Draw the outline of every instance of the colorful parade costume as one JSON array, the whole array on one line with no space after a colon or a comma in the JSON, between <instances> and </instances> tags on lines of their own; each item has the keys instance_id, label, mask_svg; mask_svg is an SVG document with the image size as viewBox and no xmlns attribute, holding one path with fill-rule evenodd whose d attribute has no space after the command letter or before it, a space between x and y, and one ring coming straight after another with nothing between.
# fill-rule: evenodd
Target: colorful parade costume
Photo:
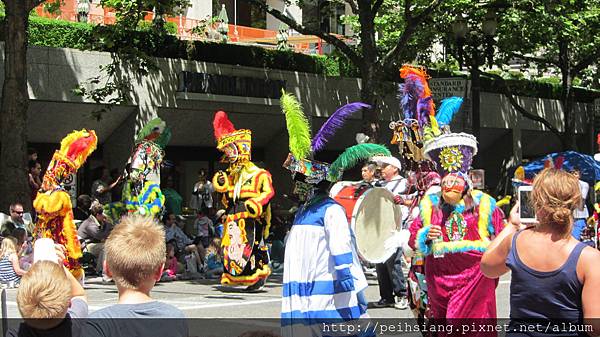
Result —
<instances>
[{"instance_id":1,"label":"colorful parade costume","mask_svg":"<svg viewBox=\"0 0 600 337\"><path fill-rule=\"evenodd\" d=\"M293 96L285 93L280 100L286 116L287 127L290 137L290 153L283 166L292 171L296 185L295 192L304 203L298 210L286 242L284 265L282 310L281 308L282 331L285 336L314 336L329 335L323 328L323 323L342 323L351 324L360 318L365 318L367 305L364 294L367 284L357 253L354 235L348 224L344 208L328 196L326 179L336 181L342 171L374 155L390 154L385 147L375 144L360 144L348 149L331 165L313 160L310 156L323 147L327 140L350 114L367 105L356 103L345 106L332 115L311 143L310 128L298 102Z\"/></svg>"},{"instance_id":2,"label":"colorful parade costume","mask_svg":"<svg viewBox=\"0 0 600 337\"><path fill-rule=\"evenodd\" d=\"M216 173L212 181L215 191L223 194L223 200L227 213L222 241L224 260L224 272L221 278L221 283L228 285L240 285L253 286L250 290L261 287L271 272L269 265L268 249L264 242L269 232L271 217L270 200L275 194L270 173L251 162L251 131L246 129L235 129L225 112L220 111L215 114L213 123L215 135L217 142L217 149L224 153L223 161L229 163L229 167L226 173L221 171Z\"/></svg>"},{"instance_id":3,"label":"colorful parade costume","mask_svg":"<svg viewBox=\"0 0 600 337\"><path fill-rule=\"evenodd\" d=\"M66 251L64 264L77 279L82 279L84 275L78 260L82 255L75 225L73 221L72 203L69 193L64 189L64 185L69 179L73 179L73 174L84 164L88 156L97 148L97 138L94 131L84 129L80 131L73 131L62 140L60 149L55 152L43 179L41 188L38 192L33 204L38 216L34 237L39 238L52 238L55 243L63 245Z\"/></svg>"},{"instance_id":4,"label":"colorful parade costume","mask_svg":"<svg viewBox=\"0 0 600 337\"><path fill-rule=\"evenodd\" d=\"M138 214L155 217L160 215L164 205L165 198L160 188L160 170L162 161L164 157L164 149L171 138L171 131L160 118L155 118L146 125L137 135L133 152L128 161L126 170L124 174L125 182L123 187L122 200L105 206L105 213L116 224L122 216L129 214Z\"/></svg>"},{"instance_id":5,"label":"colorful parade costume","mask_svg":"<svg viewBox=\"0 0 600 337\"><path fill-rule=\"evenodd\" d=\"M475 319L496 318L495 288L497 284L497 279L488 279L481 273L479 265L482 256L493 236L500 232L504 225L504 216L492 197L480 191L472 190L467 173L472 163L472 157L477 153L477 142L473 136L465 133L451 133L438 127L440 119L444 118L440 110L425 131L424 155L438 165L438 170L442 177L442 191L425 195L419 205L419 216L412 222L410 246L425 256L425 272L430 310L430 319L447 319L464 318ZM442 238L433 242L427 239L431 224L441 226Z\"/></svg>"}]
</instances>

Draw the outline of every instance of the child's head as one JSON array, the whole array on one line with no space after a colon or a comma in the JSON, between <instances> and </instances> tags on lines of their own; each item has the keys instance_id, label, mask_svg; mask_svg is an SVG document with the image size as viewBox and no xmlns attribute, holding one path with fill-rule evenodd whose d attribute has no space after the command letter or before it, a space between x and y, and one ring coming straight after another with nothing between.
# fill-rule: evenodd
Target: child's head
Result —
<instances>
[{"instance_id":1,"label":"child's head","mask_svg":"<svg viewBox=\"0 0 600 337\"><path fill-rule=\"evenodd\" d=\"M17 252L17 241L14 237L10 236L8 236L2 240L2 242L0 246L0 256L3 257Z\"/></svg>"},{"instance_id":2,"label":"child's head","mask_svg":"<svg viewBox=\"0 0 600 337\"><path fill-rule=\"evenodd\" d=\"M17 239L17 244L21 244L27 240L27 233L25 229L18 227L20 228L15 228L15 229L12 234L13 237Z\"/></svg>"},{"instance_id":3,"label":"child's head","mask_svg":"<svg viewBox=\"0 0 600 337\"><path fill-rule=\"evenodd\" d=\"M22 316L26 319L53 319L64 318L69 307L69 302L71 298L71 285L63 267L54 262L46 261L37 261L22 278L17 294L17 298L18 308Z\"/></svg>"},{"instance_id":4,"label":"child's head","mask_svg":"<svg viewBox=\"0 0 600 337\"><path fill-rule=\"evenodd\" d=\"M207 254L209 253L213 253L219 255L221 255L221 239L216 237L215 237L210 243L206 250Z\"/></svg>"},{"instance_id":5,"label":"child's head","mask_svg":"<svg viewBox=\"0 0 600 337\"><path fill-rule=\"evenodd\" d=\"M150 284L159 279L165 262L166 251L164 230L154 218L138 215L131 215L122 218L120 222L112 231L106 241L105 245L107 273L112 276L117 286L130 289L139 289L143 286Z\"/></svg>"},{"instance_id":6,"label":"child's head","mask_svg":"<svg viewBox=\"0 0 600 337\"><path fill-rule=\"evenodd\" d=\"M175 246L171 243L167 243L166 246L166 256L167 258L171 258L175 256Z\"/></svg>"}]
</instances>

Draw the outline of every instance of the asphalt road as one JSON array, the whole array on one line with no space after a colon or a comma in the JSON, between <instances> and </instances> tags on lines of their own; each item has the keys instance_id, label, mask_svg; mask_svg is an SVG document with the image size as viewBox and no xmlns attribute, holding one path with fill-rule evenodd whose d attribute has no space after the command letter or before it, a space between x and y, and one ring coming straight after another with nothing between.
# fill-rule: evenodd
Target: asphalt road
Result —
<instances>
[{"instance_id":1,"label":"asphalt road","mask_svg":"<svg viewBox=\"0 0 600 337\"><path fill-rule=\"evenodd\" d=\"M281 301L281 275L270 277L262 292L249 293L234 289L221 287L217 280L178 281L166 283L158 283L152 291L152 298L174 305L183 311L188 318L279 318ZM94 311L116 303L118 294L114 284L105 285L97 280L92 280L86 283L86 289L90 311ZM501 280L496 291L498 313L498 317L508 317L509 309L509 276L505 275ZM399 310L392 308L383 308L381 309L369 309L368 314L374 318L408 318L413 316L410 310ZM8 318L20 318L16 302L16 289L7 289L7 304ZM369 276L369 287L366 292L368 302L377 301L379 297L377 282L375 278Z\"/></svg>"}]
</instances>

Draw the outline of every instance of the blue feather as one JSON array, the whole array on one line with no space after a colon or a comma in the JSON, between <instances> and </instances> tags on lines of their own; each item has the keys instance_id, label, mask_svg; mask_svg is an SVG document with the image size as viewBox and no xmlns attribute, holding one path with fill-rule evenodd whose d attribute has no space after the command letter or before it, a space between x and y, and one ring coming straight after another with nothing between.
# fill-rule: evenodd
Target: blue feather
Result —
<instances>
[{"instance_id":1,"label":"blue feather","mask_svg":"<svg viewBox=\"0 0 600 337\"><path fill-rule=\"evenodd\" d=\"M463 97L451 97L443 99L435 117L437 121L440 126L448 125L452 122L453 117L459 110L463 102Z\"/></svg>"}]
</instances>

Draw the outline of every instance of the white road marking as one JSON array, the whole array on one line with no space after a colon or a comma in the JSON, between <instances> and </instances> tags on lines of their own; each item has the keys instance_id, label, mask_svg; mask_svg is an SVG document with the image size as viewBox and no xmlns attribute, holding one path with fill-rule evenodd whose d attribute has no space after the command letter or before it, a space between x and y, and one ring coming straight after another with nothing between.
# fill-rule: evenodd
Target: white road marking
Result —
<instances>
[{"instance_id":1,"label":"white road marking","mask_svg":"<svg viewBox=\"0 0 600 337\"><path fill-rule=\"evenodd\" d=\"M277 302L281 302L280 298L276 299L257 300L251 301L242 301L222 303L201 304L199 305L177 307L181 310L185 310L202 309L211 308L226 307L235 306L248 305L268 303Z\"/></svg>"}]
</instances>

